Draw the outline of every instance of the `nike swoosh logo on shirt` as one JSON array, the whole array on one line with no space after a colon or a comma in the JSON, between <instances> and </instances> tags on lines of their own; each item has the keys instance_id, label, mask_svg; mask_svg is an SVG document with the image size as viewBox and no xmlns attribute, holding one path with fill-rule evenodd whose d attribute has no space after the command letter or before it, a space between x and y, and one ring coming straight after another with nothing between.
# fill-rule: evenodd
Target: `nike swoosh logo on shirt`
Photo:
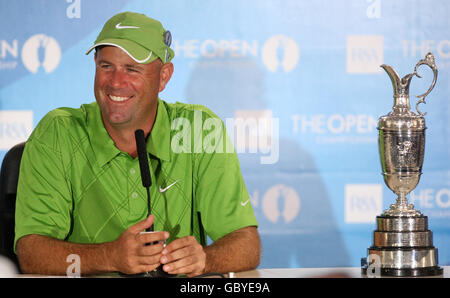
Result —
<instances>
[{"instance_id":1,"label":"nike swoosh logo on shirt","mask_svg":"<svg viewBox=\"0 0 450 298\"><path fill-rule=\"evenodd\" d=\"M250 200L249 198L247 201L243 202L241 202L241 206L246 206L247 204Z\"/></svg>"},{"instance_id":2,"label":"nike swoosh logo on shirt","mask_svg":"<svg viewBox=\"0 0 450 298\"><path fill-rule=\"evenodd\" d=\"M121 23L117 23L119 24L116 24L115 28L119 30L122 29L137 29L141 27L131 26L121 26Z\"/></svg>"},{"instance_id":3,"label":"nike swoosh logo on shirt","mask_svg":"<svg viewBox=\"0 0 450 298\"><path fill-rule=\"evenodd\" d=\"M160 193L162 193L166 191L178 182L178 180L176 180L176 181L169 185L164 188L163 189L160 185L159 189Z\"/></svg>"}]
</instances>

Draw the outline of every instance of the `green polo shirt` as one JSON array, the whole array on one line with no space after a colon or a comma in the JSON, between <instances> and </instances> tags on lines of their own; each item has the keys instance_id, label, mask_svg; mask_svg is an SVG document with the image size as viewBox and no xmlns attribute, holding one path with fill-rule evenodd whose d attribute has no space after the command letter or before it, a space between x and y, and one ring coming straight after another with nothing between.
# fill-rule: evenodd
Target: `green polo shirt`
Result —
<instances>
[{"instance_id":1,"label":"green polo shirt","mask_svg":"<svg viewBox=\"0 0 450 298\"><path fill-rule=\"evenodd\" d=\"M75 243L101 243L117 239L124 230L147 217L147 193L142 185L138 159L118 149L104 127L98 105L94 103L82 105L79 109L61 108L49 112L39 123L27 141L21 163L16 206L15 245L20 237L29 234L40 234ZM168 241L192 234L204 245L206 234L214 241L237 229L249 226L258 226L240 170L237 156L233 150L229 150L230 142L222 122L209 110L203 106L178 103L170 104L159 99L156 119L147 143L152 182L150 190L152 213L155 217L154 229L167 231L171 234Z\"/></svg>"}]
</instances>

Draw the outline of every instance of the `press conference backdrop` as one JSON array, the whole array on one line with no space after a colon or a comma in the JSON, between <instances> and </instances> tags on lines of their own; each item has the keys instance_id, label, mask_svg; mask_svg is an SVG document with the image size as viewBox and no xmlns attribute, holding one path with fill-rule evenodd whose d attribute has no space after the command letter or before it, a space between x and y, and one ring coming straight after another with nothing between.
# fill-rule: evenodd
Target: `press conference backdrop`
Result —
<instances>
[{"instance_id":1,"label":"press conference backdrop","mask_svg":"<svg viewBox=\"0 0 450 298\"><path fill-rule=\"evenodd\" d=\"M10 147L26 139L40 120L48 111L61 106L76 107L95 100L93 92L94 66L93 55L85 55L106 20L117 12L130 11L141 12L160 20L172 32L175 72L161 98L169 102L179 101L207 105L223 119L233 137L244 177L258 221L263 247L260 268L357 266L371 244L376 216L395 202L395 195L384 185L377 147L377 119L392 110L393 90L389 78L379 66L384 63L393 66L401 76L413 72L415 64L430 51L434 53L439 73L437 84L421 110L426 111L427 135L423 173L419 185L410 195L410 201L428 217L442 265L450 265L450 100L450 2L446 0L317 0L313 1L231 0L191 1L173 0L97 0L0 0L0 138L1 160ZM411 106L416 105L414 95L424 93L432 81L432 71L423 66L418 69L423 78L413 78L411 85Z\"/></svg>"}]
</instances>

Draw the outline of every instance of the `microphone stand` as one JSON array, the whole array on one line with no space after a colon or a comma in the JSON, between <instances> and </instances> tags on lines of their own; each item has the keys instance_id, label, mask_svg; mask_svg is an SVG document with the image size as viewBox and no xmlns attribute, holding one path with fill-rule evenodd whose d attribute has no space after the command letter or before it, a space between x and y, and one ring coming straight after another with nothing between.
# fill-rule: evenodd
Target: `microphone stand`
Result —
<instances>
[{"instance_id":1,"label":"microphone stand","mask_svg":"<svg viewBox=\"0 0 450 298\"><path fill-rule=\"evenodd\" d=\"M142 182L143 186L146 188L147 196L148 212L148 216L152 215L151 214L151 206L150 187L152 183L151 178L148 159L146 147L145 135L142 129L135 130L135 136L138 155L140 169ZM159 267L149 272L145 272L140 274L125 275L123 276L134 277L173 277L177 275L170 274L166 272L162 269L162 264ZM153 224L148 228L147 227L146 232L153 232L154 228ZM154 243L148 243L145 245L151 245Z\"/></svg>"},{"instance_id":2,"label":"microphone stand","mask_svg":"<svg viewBox=\"0 0 450 298\"><path fill-rule=\"evenodd\" d=\"M135 136L138 155L140 169L142 182L143 186L146 188L147 196L148 212L148 216L152 215L151 214L151 201L150 194L151 178L148 159L146 147L145 135L142 129L135 130ZM120 273L123 277L154 277L158 278L171 277L176 277L176 274L170 274L166 272L162 269L162 265L149 272L146 272L138 274L133 274L129 275ZM211 273L202 274L195 277L219 276L223 278L227 276L221 273L215 273L213 272ZM146 232L153 232L154 228L153 224L148 228L147 227ZM148 243L145 245L151 245L156 243Z\"/></svg>"}]
</instances>

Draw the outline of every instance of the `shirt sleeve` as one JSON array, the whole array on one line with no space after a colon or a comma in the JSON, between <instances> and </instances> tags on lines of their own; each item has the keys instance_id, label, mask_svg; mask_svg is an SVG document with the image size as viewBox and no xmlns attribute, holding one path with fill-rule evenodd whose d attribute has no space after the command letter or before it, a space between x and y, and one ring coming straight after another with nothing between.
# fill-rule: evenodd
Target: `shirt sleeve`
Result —
<instances>
[{"instance_id":1,"label":"shirt sleeve","mask_svg":"<svg viewBox=\"0 0 450 298\"><path fill-rule=\"evenodd\" d=\"M201 217L202 224L208 236L214 241L238 229L250 226L258 226L249 195L242 176L237 155L230 144L232 144L230 139L226 132L223 122L219 120L223 127L222 134L218 135L216 140L223 140L212 146L214 150L203 150L201 154L197 154L195 160L194 173L194 187L195 197ZM211 141L211 138L203 137L203 141ZM209 144L203 144L203 149L207 148Z\"/></svg>"},{"instance_id":2,"label":"shirt sleeve","mask_svg":"<svg viewBox=\"0 0 450 298\"><path fill-rule=\"evenodd\" d=\"M66 176L63 167L61 153L58 145L58 134L52 129L48 127L44 127L38 126L26 144L22 158L20 168L16 203L15 228L14 251L16 251L16 245L18 240L23 236L31 234L36 234L43 235L59 239L65 239L69 233L71 225L71 220L72 204L70 188L65 178Z\"/></svg>"}]
</instances>

